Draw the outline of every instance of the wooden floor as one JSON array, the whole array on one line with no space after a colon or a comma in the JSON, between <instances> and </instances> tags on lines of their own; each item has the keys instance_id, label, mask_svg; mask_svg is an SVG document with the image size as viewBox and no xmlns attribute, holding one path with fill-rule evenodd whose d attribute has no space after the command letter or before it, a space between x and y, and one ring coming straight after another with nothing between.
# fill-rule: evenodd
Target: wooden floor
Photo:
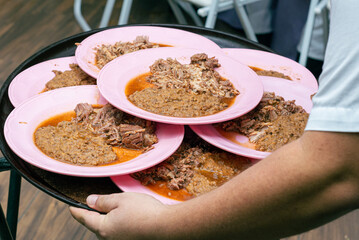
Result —
<instances>
[{"instance_id":1,"label":"wooden floor","mask_svg":"<svg viewBox=\"0 0 359 240\"><path fill-rule=\"evenodd\" d=\"M23 0L0 0L0 82L4 82L9 74L23 61L42 48L56 41L80 32L81 30L74 18L72 10L73 0L51 1L33 0L29 1ZM22 184L17 237L22 240L35 239L43 240L61 239L96 239L95 235L76 222L69 213L67 205L49 196L23 180ZM359 221L359 212L355 211L327 225L300 235L291 237L285 240L352 240L359 239L359 230L356 226ZM149 1L143 1L135 0L129 23L177 23L165 0ZM93 0L83 0L83 12L91 26L95 27L99 22L105 1ZM0 173L0 202L6 210L9 172ZM218 22L217 27L224 31L234 31ZM119 14L118 9L111 20L111 25L115 24ZM122 1L117 1L115 8L119 9Z\"/></svg>"}]
</instances>

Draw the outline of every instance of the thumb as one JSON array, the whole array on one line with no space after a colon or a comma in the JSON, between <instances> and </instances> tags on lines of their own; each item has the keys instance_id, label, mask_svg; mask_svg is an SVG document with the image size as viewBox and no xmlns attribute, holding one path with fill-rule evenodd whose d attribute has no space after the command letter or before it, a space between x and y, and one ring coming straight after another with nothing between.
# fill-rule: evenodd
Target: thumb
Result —
<instances>
[{"instance_id":1,"label":"thumb","mask_svg":"<svg viewBox=\"0 0 359 240\"><path fill-rule=\"evenodd\" d=\"M98 229L101 224L100 223L102 220L103 222L103 215L102 215L97 212L91 211L84 209L72 207L69 208L69 209L72 216L80 223L86 227L91 231L96 233L100 229Z\"/></svg>"},{"instance_id":2,"label":"thumb","mask_svg":"<svg viewBox=\"0 0 359 240\"><path fill-rule=\"evenodd\" d=\"M107 213L114 209L118 207L120 199L120 194L113 194L109 195L92 195L88 196L87 201L88 206L98 211L103 213Z\"/></svg>"}]
</instances>

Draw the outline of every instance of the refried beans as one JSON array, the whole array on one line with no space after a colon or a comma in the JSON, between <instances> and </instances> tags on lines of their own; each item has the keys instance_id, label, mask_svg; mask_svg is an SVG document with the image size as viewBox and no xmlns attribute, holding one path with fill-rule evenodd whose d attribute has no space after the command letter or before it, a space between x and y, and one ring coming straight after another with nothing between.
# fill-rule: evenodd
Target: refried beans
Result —
<instances>
[{"instance_id":1,"label":"refried beans","mask_svg":"<svg viewBox=\"0 0 359 240\"><path fill-rule=\"evenodd\" d=\"M162 115L177 117L200 117L214 114L225 109L229 106L230 100L232 100L240 93L233 86L230 81L221 77L214 69L221 66L214 57L209 58L205 53L192 55L190 64L181 64L175 59L158 59L150 68L150 73L145 80L153 86L135 92L128 96L129 100L135 105L147 111Z\"/></svg>"},{"instance_id":2,"label":"refried beans","mask_svg":"<svg viewBox=\"0 0 359 240\"><path fill-rule=\"evenodd\" d=\"M83 71L81 69L77 64L71 64L69 65L71 69L72 70L62 71L53 70L56 76L46 83L46 86L44 91L47 91L59 88L72 86L87 85L96 85L96 79L93 78L87 74Z\"/></svg>"},{"instance_id":3,"label":"refried beans","mask_svg":"<svg viewBox=\"0 0 359 240\"><path fill-rule=\"evenodd\" d=\"M295 100L289 101L285 101L283 97L275 95L273 92L265 92L262 99L255 109L245 115L235 119L221 123L215 125L226 131L236 132L244 135L248 137L250 142L255 144L255 149L261 151L266 151L271 152L288 143L299 138L303 133L309 114L300 106L295 104Z\"/></svg>"},{"instance_id":4,"label":"refried beans","mask_svg":"<svg viewBox=\"0 0 359 240\"><path fill-rule=\"evenodd\" d=\"M153 149L153 144L159 142L155 133L156 127L154 122L138 118L125 113L108 104L100 108L95 108L91 105L86 103L81 103L76 106L75 110L75 117L70 121L62 121L54 125L48 124L42 125L34 132L34 140L39 149L52 158L62 161L78 165L91 165L93 166L107 164L115 161L117 157L113 147L119 147L131 149L137 149L143 152Z\"/></svg>"},{"instance_id":5,"label":"refried beans","mask_svg":"<svg viewBox=\"0 0 359 240\"><path fill-rule=\"evenodd\" d=\"M263 137L259 138L256 144L256 149L260 151L273 151L286 144L294 140L299 138L303 133L308 119L309 113L295 113L290 115L279 116L273 123L273 125L266 129Z\"/></svg>"},{"instance_id":6,"label":"refried beans","mask_svg":"<svg viewBox=\"0 0 359 240\"><path fill-rule=\"evenodd\" d=\"M136 92L130 96L130 100L137 106L139 107L161 115L168 115L174 117L197 117L214 114L228 107L228 104L223 102L218 98L212 95L207 93L199 94L190 93L183 89L161 89L147 88L140 92Z\"/></svg>"},{"instance_id":7,"label":"refried beans","mask_svg":"<svg viewBox=\"0 0 359 240\"><path fill-rule=\"evenodd\" d=\"M116 160L116 155L112 150L111 146L107 145L104 138L97 136L89 130L86 126L72 122L63 121L56 126L50 126L39 128L35 133L35 140L36 144L45 154L54 159L79 165L99 165L111 162Z\"/></svg>"},{"instance_id":8,"label":"refried beans","mask_svg":"<svg viewBox=\"0 0 359 240\"><path fill-rule=\"evenodd\" d=\"M251 69L255 71L257 75L261 76L265 76L274 77L280 78L288 80L293 80L290 77L280 72L272 70L265 70L255 67L250 67Z\"/></svg>"}]
</instances>

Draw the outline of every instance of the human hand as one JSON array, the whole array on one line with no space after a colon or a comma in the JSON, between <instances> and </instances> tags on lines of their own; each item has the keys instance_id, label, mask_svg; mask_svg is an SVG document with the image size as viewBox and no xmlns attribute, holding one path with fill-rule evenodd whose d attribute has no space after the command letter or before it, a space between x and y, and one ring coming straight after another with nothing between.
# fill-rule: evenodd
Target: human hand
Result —
<instances>
[{"instance_id":1,"label":"human hand","mask_svg":"<svg viewBox=\"0 0 359 240\"><path fill-rule=\"evenodd\" d=\"M97 235L98 239L155 239L154 234L158 233L156 225L158 215L168 207L147 194L132 193L118 193L120 194L102 195L90 195L87 199L88 206L104 214L75 207L70 207L70 211L73 217L82 224Z\"/></svg>"}]
</instances>

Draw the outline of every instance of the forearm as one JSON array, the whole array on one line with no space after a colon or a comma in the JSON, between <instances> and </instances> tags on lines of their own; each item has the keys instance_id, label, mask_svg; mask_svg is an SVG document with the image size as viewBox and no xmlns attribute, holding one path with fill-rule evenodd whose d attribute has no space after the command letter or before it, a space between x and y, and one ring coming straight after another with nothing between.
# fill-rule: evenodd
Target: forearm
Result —
<instances>
[{"instance_id":1,"label":"forearm","mask_svg":"<svg viewBox=\"0 0 359 240\"><path fill-rule=\"evenodd\" d=\"M307 132L301 139L280 149L216 190L185 203L168 207L158 218L159 232L164 232L164 236L171 238L206 239L223 239L225 235L229 238L252 239L268 239L288 236L312 228L337 217L357 207L355 203L358 199L358 183L356 175L357 165L354 158L358 155L359 137L354 134L338 134Z\"/></svg>"}]
</instances>

